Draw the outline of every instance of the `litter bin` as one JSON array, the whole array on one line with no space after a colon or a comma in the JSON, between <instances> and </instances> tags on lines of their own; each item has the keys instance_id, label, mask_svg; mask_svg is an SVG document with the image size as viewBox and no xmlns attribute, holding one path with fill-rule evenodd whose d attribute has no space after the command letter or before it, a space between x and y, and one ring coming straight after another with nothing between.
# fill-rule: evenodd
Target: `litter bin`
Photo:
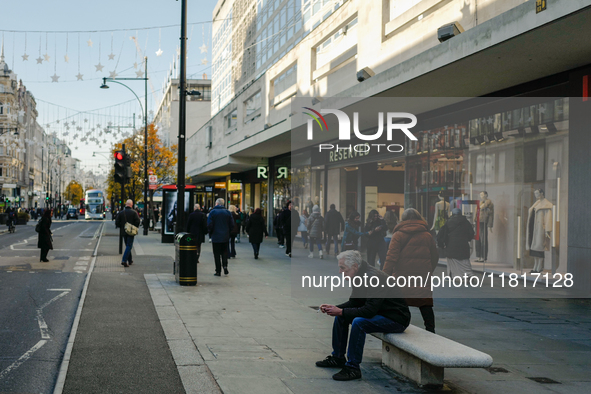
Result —
<instances>
[{"instance_id":1,"label":"litter bin","mask_svg":"<svg viewBox=\"0 0 591 394\"><path fill-rule=\"evenodd\" d=\"M180 233L175 236L175 252L174 271L176 282L182 286L195 286L197 282L197 263L198 259L197 252L197 240L191 233Z\"/></svg>"}]
</instances>

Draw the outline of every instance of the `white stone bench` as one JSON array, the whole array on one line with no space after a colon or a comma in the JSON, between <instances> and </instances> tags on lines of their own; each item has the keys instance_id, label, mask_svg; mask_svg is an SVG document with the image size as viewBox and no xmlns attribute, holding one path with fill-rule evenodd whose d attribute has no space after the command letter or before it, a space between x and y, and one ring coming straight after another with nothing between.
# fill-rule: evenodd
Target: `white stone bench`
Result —
<instances>
[{"instance_id":1,"label":"white stone bench","mask_svg":"<svg viewBox=\"0 0 591 394\"><path fill-rule=\"evenodd\" d=\"M492 366L493 358L489 355L441 336L411 325L402 333L376 333L370 334L382 341L382 364L414 381L420 386L443 386L444 368L486 368Z\"/></svg>"}]
</instances>

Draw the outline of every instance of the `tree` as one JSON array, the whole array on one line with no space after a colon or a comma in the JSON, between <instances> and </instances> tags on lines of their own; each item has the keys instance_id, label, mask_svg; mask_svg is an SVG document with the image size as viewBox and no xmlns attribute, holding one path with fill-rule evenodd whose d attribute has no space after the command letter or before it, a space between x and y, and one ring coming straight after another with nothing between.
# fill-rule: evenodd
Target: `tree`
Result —
<instances>
[{"instance_id":1,"label":"tree","mask_svg":"<svg viewBox=\"0 0 591 394\"><path fill-rule=\"evenodd\" d=\"M125 192L125 196L121 199L123 203L127 198L131 198L134 202L143 201L144 181L144 129L136 131L133 135L118 143L112 149L112 157L114 157L114 152L122 149L122 144L126 144L126 153L130 156L131 160L132 178L126 183ZM175 145L169 148L164 145L158 135L158 131L154 124L149 124L148 129L148 170L158 177L158 180L169 179L174 181L176 177L177 151L177 146ZM108 177L107 197L113 201L118 201L120 196L120 184L114 182L114 169L112 168ZM149 190L149 198L150 206L153 206L153 190ZM154 213L150 211L150 216Z\"/></svg>"},{"instance_id":2,"label":"tree","mask_svg":"<svg viewBox=\"0 0 591 394\"><path fill-rule=\"evenodd\" d=\"M80 204L80 200L84 195L83 188L79 183L74 180L72 180L68 185L63 195L65 200L69 200L71 205L77 206Z\"/></svg>"}]
</instances>

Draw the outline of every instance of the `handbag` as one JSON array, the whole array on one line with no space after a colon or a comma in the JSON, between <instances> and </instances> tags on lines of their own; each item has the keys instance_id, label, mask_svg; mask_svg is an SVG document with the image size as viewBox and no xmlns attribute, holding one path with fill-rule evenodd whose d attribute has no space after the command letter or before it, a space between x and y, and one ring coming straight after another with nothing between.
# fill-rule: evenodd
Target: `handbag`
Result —
<instances>
[{"instance_id":1,"label":"handbag","mask_svg":"<svg viewBox=\"0 0 591 394\"><path fill-rule=\"evenodd\" d=\"M343 250L346 251L351 250L355 250L355 246L353 242L345 242Z\"/></svg>"},{"instance_id":2,"label":"handbag","mask_svg":"<svg viewBox=\"0 0 591 394\"><path fill-rule=\"evenodd\" d=\"M41 230L41 220L36 224L35 229L35 230L38 234Z\"/></svg>"},{"instance_id":3,"label":"handbag","mask_svg":"<svg viewBox=\"0 0 591 394\"><path fill-rule=\"evenodd\" d=\"M125 210L123 213L126 221L124 226L124 230L127 235L130 236L136 236L138 233L138 227L135 226L128 222L127 223L127 218L125 212Z\"/></svg>"}]
</instances>

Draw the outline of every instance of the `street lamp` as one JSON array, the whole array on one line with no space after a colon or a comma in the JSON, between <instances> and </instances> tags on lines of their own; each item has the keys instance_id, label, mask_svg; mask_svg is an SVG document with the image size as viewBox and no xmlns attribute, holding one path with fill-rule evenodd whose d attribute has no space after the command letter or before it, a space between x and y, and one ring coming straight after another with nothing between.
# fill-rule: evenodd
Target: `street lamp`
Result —
<instances>
[{"instance_id":1,"label":"street lamp","mask_svg":"<svg viewBox=\"0 0 591 394\"><path fill-rule=\"evenodd\" d=\"M14 136L18 136L19 135L18 130L18 128L8 128L0 127L0 135L7 133L8 133L14 130Z\"/></svg>"},{"instance_id":2,"label":"street lamp","mask_svg":"<svg viewBox=\"0 0 591 394\"><path fill-rule=\"evenodd\" d=\"M146 78L117 78L103 77L103 84L99 87L102 89L108 89L107 81L117 83L125 87L133 93L138 100L140 106L143 110L144 114L145 131L144 132L144 208L143 212L144 220L144 228L143 235L148 236L148 223L149 225L147 214L148 192L148 164L147 151L148 137L147 102L148 98L147 87L148 76L147 63L147 57L144 57L145 74ZM126 85L120 82L116 82L119 80L141 80L145 81L145 104L143 107L140 99L134 91Z\"/></svg>"}]
</instances>

